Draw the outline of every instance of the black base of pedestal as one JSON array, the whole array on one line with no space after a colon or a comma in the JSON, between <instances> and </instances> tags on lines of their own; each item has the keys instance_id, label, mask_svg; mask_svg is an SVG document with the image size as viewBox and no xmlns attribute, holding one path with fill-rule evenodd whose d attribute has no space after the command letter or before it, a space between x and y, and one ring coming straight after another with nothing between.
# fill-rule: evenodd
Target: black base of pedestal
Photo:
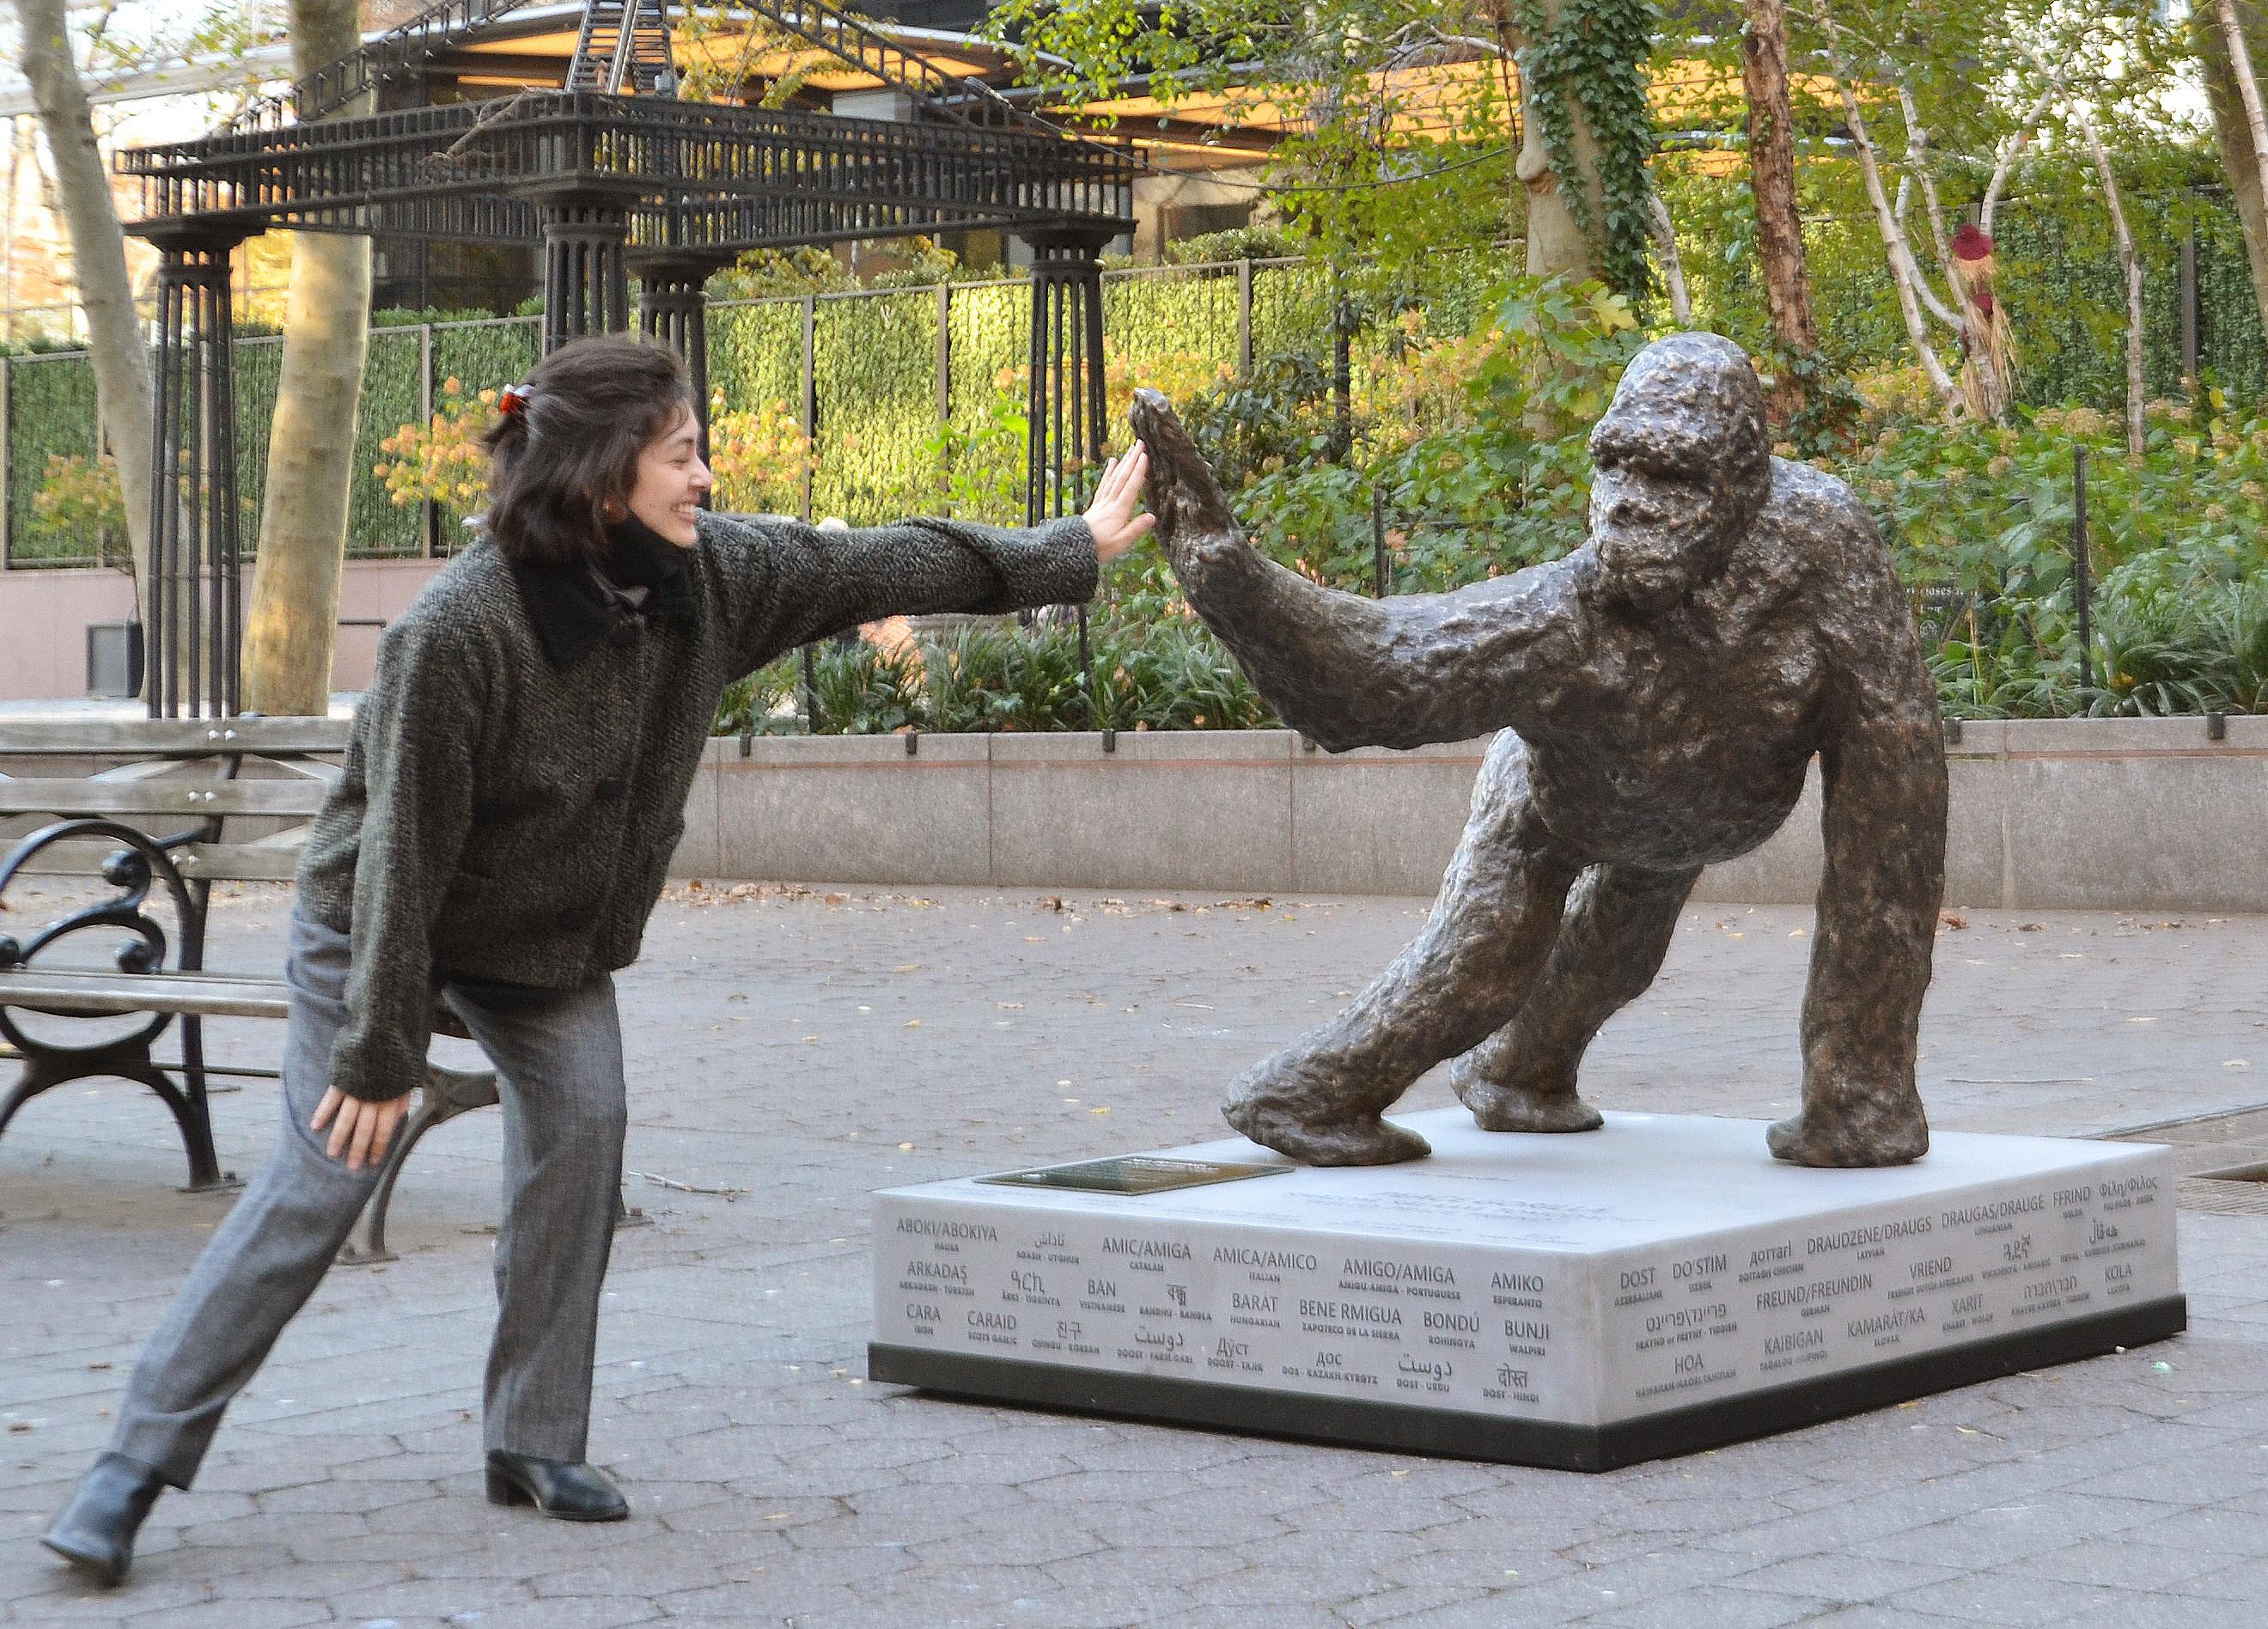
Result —
<instances>
[{"instance_id":1,"label":"black base of pedestal","mask_svg":"<svg viewBox=\"0 0 2268 1629\"><path fill-rule=\"evenodd\" d=\"M2080 1360L2169 1338L2187 1328L2186 1298L2176 1296L2113 1312L1604 1426L1590 1426L1270 1390L1183 1378L1128 1375L876 1343L869 1345L870 1378L971 1400L1009 1403L1447 1457L1596 1472L1779 1433L2040 1367Z\"/></svg>"}]
</instances>

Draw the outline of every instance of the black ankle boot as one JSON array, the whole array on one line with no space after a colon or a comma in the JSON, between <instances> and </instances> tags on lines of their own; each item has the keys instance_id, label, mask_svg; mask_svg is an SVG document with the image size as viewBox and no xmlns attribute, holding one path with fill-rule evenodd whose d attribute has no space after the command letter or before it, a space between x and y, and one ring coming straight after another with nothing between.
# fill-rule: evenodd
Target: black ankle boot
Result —
<instances>
[{"instance_id":1,"label":"black ankle boot","mask_svg":"<svg viewBox=\"0 0 2268 1629\"><path fill-rule=\"evenodd\" d=\"M82 1480L70 1501L55 1519L42 1539L47 1547L107 1585L115 1587L126 1578L137 1531L166 1484L158 1471L122 1455L105 1452Z\"/></svg>"},{"instance_id":2,"label":"black ankle boot","mask_svg":"<svg viewBox=\"0 0 2268 1629\"><path fill-rule=\"evenodd\" d=\"M489 1501L503 1506L533 1502L543 1514L564 1520L582 1522L610 1522L626 1519L630 1513L626 1500L606 1473L589 1463L547 1459L491 1449L486 1458L486 1490Z\"/></svg>"}]
</instances>

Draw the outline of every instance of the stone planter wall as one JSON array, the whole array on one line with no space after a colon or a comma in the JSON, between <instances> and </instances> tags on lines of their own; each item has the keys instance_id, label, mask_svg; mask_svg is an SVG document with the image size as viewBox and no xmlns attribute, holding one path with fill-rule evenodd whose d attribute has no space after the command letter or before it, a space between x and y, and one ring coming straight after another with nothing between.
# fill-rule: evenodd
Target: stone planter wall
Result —
<instances>
[{"instance_id":1,"label":"stone planter wall","mask_svg":"<svg viewBox=\"0 0 2268 1629\"><path fill-rule=\"evenodd\" d=\"M711 879L1290 894L1431 895L1459 833L1485 742L1330 756L1281 731L1119 734L1108 753L1099 733L921 736L910 756L904 737L801 737L713 741L690 805L679 873ZM2268 910L2268 718L2229 718L2218 741L2205 719L1968 722L1947 746L1951 778L1948 903L1983 907L2244 912ZM1751 855L1705 873L1696 898L1742 903L1808 903L1817 887L1819 795L1815 769L1803 801L1780 834Z\"/></svg>"}]
</instances>

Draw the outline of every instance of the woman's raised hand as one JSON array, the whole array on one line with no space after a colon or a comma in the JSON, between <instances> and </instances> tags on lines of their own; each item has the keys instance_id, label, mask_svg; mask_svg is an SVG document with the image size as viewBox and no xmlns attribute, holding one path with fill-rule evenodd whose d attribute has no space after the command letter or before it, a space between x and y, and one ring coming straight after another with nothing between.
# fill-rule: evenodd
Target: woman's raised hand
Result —
<instances>
[{"instance_id":1,"label":"woman's raised hand","mask_svg":"<svg viewBox=\"0 0 2268 1629\"><path fill-rule=\"evenodd\" d=\"M1145 445L1138 440L1126 454L1108 462L1085 519L1094 538L1099 559L1107 564L1122 556L1153 527L1155 516L1133 512L1141 497L1149 457Z\"/></svg>"}]
</instances>

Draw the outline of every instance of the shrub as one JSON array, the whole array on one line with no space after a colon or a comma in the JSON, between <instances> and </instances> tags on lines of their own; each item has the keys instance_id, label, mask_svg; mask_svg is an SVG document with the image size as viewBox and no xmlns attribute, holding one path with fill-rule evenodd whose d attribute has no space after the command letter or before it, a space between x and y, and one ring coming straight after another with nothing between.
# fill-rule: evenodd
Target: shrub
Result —
<instances>
[{"instance_id":1,"label":"shrub","mask_svg":"<svg viewBox=\"0 0 2268 1629\"><path fill-rule=\"evenodd\" d=\"M816 647L811 677L818 733L834 734L886 734L930 727L931 708L921 659L909 649L887 650L865 640L825 643Z\"/></svg>"},{"instance_id":2,"label":"shrub","mask_svg":"<svg viewBox=\"0 0 2268 1629\"><path fill-rule=\"evenodd\" d=\"M453 376L443 381L439 405L425 424L405 424L379 444L390 459L373 465L372 473L383 483L390 501L398 507L431 501L453 519L460 521L477 512L485 500L489 459L481 441L496 414L497 390L485 388L468 396L461 381Z\"/></svg>"},{"instance_id":3,"label":"shrub","mask_svg":"<svg viewBox=\"0 0 2268 1629\"><path fill-rule=\"evenodd\" d=\"M1875 514L1905 581L1960 608L1939 627L1924 619L1946 711L1961 716L2149 715L2257 708L2264 608L2257 583L2268 559L2268 419L2236 412L2217 390L2200 403L2151 403L2142 457L2128 458L2120 425L2091 408L2016 409L2007 424L1945 424L1873 410L1866 440L1831 465ZM2095 577L2089 688L2082 688L2073 565L2074 454L2088 452L2090 558Z\"/></svg>"},{"instance_id":4,"label":"shrub","mask_svg":"<svg viewBox=\"0 0 2268 1629\"><path fill-rule=\"evenodd\" d=\"M726 686L711 732L716 734L773 733L801 727L799 721L781 716L781 705L794 695L800 676L799 659L792 655L779 660Z\"/></svg>"},{"instance_id":5,"label":"shrub","mask_svg":"<svg viewBox=\"0 0 2268 1629\"><path fill-rule=\"evenodd\" d=\"M35 540L68 546L91 532L97 539L96 554L99 564L125 566L131 564L128 520L121 482L113 459L106 453L94 458L49 453L44 478L31 499L32 531Z\"/></svg>"},{"instance_id":6,"label":"shrub","mask_svg":"<svg viewBox=\"0 0 2268 1629\"><path fill-rule=\"evenodd\" d=\"M1090 626L1090 683L1082 682L1075 623L1042 620L1027 628L1008 623L969 622L943 635L890 650L866 641L815 646L813 667L819 733L889 733L909 730L976 733L1111 728L1129 731L1270 727L1274 717L1227 652L1200 624L1178 620L1138 624L1098 620ZM799 657L790 656L729 688L715 724L718 734L802 728L801 720L775 711L792 695L801 704Z\"/></svg>"},{"instance_id":7,"label":"shrub","mask_svg":"<svg viewBox=\"0 0 2268 1629\"><path fill-rule=\"evenodd\" d=\"M729 512L796 513L800 510L804 480L814 467L812 444L803 434L798 416L785 403L774 402L745 410L726 411L722 391L712 394L709 424L711 468L715 478L715 507Z\"/></svg>"}]
</instances>

